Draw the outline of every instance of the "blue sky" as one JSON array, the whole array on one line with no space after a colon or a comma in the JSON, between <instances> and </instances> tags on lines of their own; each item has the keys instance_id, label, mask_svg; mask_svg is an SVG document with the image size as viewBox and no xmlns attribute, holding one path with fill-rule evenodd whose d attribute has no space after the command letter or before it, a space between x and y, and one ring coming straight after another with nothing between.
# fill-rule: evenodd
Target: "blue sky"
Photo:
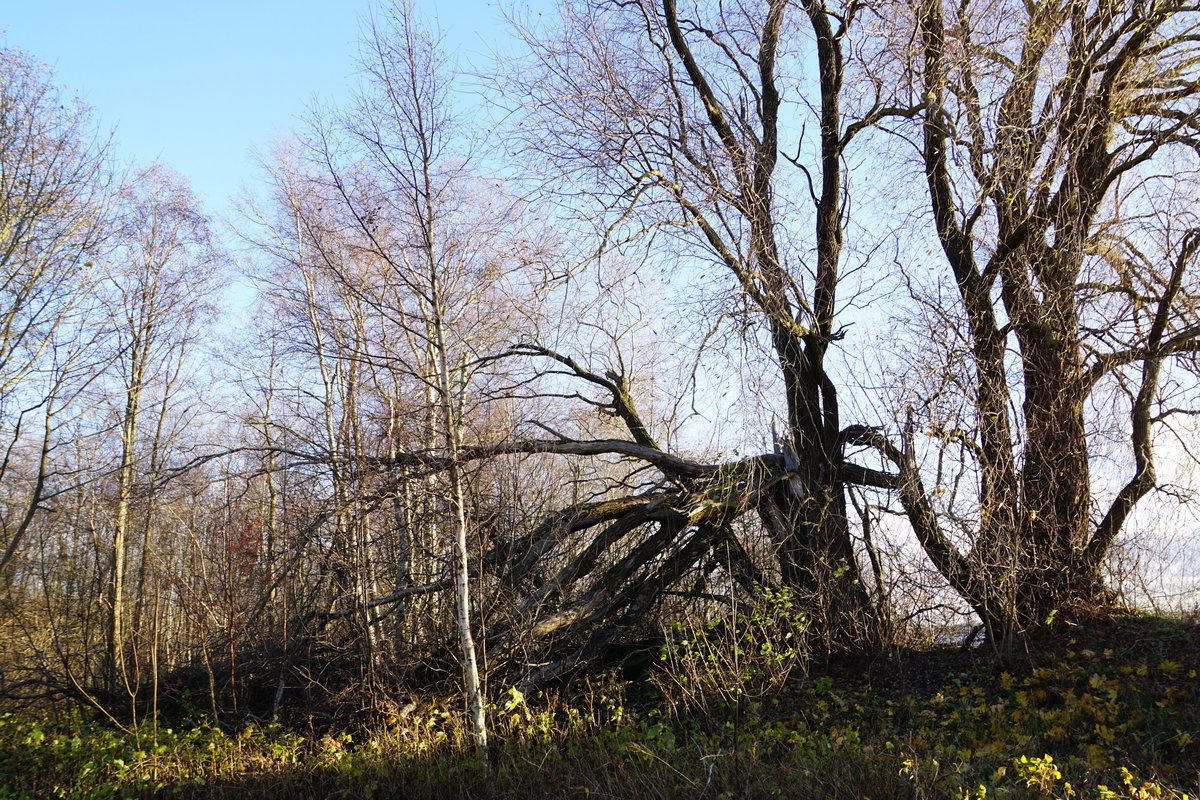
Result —
<instances>
[{"instance_id":1,"label":"blue sky","mask_svg":"<svg viewBox=\"0 0 1200 800\"><path fill-rule=\"evenodd\" d=\"M361 22L375 4L370 0L107 0L27 0L9 3L0 18L0 42L21 49L54 68L58 82L82 95L105 127L115 128L119 155L143 164L157 159L187 176L212 213L224 214L228 197L257 176L253 150L265 151L315 99L335 103L344 98L352 82ZM451 3L417 0L418 9L429 18L436 16L446 36L447 46L468 60L502 35L497 6L486 0L457 0Z\"/></svg>"}]
</instances>

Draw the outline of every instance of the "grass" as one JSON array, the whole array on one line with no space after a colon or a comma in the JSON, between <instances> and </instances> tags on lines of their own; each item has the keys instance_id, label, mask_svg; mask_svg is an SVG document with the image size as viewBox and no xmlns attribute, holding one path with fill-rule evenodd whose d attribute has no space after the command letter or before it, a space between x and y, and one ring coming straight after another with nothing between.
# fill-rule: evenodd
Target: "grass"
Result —
<instances>
[{"instance_id":1,"label":"grass","mask_svg":"<svg viewBox=\"0 0 1200 800\"><path fill-rule=\"evenodd\" d=\"M77 712L0 715L0 798L178 797L183 798L446 798L811 798L1181 798L1195 795L1200 778L1200 633L1194 624L1151 618L1125 618L1084 629L1065 627L1036 660L1001 668L985 658L936 653L835 665L756 698L748 693L717 692L705 701L681 707L648 685L596 680L570 697L526 697L511 691L490 709L496 744L485 759L475 754L458 715L434 704L402 719L384 717L355 731L319 731L252 725L233 731L202 721L172 729L144 726L130 736L84 718Z\"/></svg>"}]
</instances>

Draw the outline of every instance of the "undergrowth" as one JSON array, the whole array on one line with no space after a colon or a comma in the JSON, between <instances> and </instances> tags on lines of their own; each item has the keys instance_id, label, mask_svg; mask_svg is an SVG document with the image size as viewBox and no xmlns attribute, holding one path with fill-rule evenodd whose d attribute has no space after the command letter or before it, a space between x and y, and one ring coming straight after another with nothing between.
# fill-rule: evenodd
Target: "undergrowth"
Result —
<instances>
[{"instance_id":1,"label":"undergrowth","mask_svg":"<svg viewBox=\"0 0 1200 800\"><path fill-rule=\"evenodd\" d=\"M0 799L158 797L203 798L259 797L434 798L568 797L687 798L1104 798L1182 798L1195 795L1200 775L1200 639L1194 626L1141 621L1107 641L1066 639L1058 651L1027 668L1002 669L986 662L944 677L939 691L900 693L882 690L869 679L843 674L795 679L769 696L717 692L705 708L684 708L646 686L597 679L572 695L527 697L511 689L489 708L496 744L485 758L477 754L457 710L433 703L404 717L385 717L351 731L321 731L254 724L233 730L202 720L173 728L145 725L128 734L84 718L79 712L0 715Z\"/></svg>"}]
</instances>

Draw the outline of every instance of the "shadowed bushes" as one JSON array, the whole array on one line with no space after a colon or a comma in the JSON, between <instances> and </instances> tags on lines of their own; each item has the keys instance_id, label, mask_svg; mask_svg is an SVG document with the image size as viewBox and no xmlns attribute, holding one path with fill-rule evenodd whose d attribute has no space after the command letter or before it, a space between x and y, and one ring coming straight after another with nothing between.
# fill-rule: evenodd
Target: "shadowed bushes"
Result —
<instances>
[{"instance_id":1,"label":"shadowed bushes","mask_svg":"<svg viewBox=\"0 0 1200 800\"><path fill-rule=\"evenodd\" d=\"M1065 628L1056 648L1023 665L1001 668L978 656L972 665L919 653L790 680L773 694L718 695L691 708L669 700L647 684L595 678L561 695L505 692L488 709L496 741L486 760L477 755L457 705L438 701L379 717L352 729L322 729L314 719L295 727L248 725L234 731L202 720L174 730L147 723L127 734L82 718L78 712L0 716L0 775L8 776L0 798L184 797L556 798L565 797L738 798L796 797L871 798L1178 798L1196 791L1200 767L1200 707L1195 696L1200 666L1200 633L1195 625L1156 619L1125 619L1094 630ZM957 665L938 677L939 664Z\"/></svg>"}]
</instances>

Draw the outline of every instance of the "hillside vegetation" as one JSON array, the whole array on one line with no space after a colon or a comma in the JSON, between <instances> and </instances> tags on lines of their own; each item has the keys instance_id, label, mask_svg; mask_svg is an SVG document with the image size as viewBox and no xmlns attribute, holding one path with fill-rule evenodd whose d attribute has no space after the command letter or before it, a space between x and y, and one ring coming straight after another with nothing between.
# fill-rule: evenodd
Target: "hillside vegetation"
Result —
<instances>
[{"instance_id":1,"label":"hillside vegetation","mask_svg":"<svg viewBox=\"0 0 1200 800\"><path fill-rule=\"evenodd\" d=\"M495 744L487 757L478 756L460 711L429 702L402 716L385 716L338 730L311 718L296 726L248 724L232 728L197 717L123 732L78 712L11 713L0 718L0 774L7 776L1 798L181 797L528 798L590 797L635 798L1176 798L1195 797L1200 776L1200 627L1195 622L1149 617L1124 617L1083 626L1059 624L1043 649L1003 666L982 653L943 650L882 653L816 666L805 676L794 674L771 696L756 696L763 674L735 674L714 663L655 668L638 680L599 679L529 698L515 692L489 709ZM676 680L711 680L716 691L691 707L664 693Z\"/></svg>"}]
</instances>

